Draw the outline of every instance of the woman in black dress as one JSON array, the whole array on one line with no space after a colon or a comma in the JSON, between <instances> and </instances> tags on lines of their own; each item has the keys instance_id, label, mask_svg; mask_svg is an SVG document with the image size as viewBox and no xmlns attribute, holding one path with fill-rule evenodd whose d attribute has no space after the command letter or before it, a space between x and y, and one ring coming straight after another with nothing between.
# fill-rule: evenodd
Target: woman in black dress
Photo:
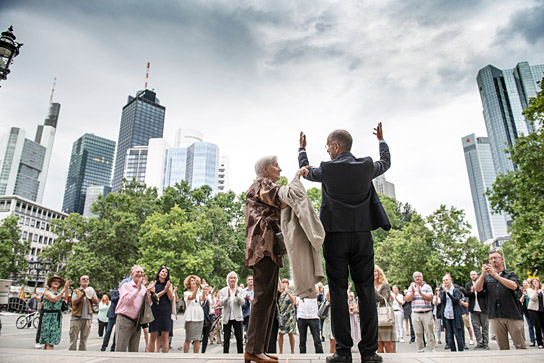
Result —
<instances>
[{"instance_id":1,"label":"woman in black dress","mask_svg":"<svg viewBox=\"0 0 544 363\"><path fill-rule=\"evenodd\" d=\"M162 353L168 353L169 347L169 333L171 326L172 301L174 296L173 287L169 278L170 273L168 267L161 267L156 276L154 289L150 290L157 294L159 298L159 303L157 306L154 302L151 308L155 319L149 324L150 338L148 348L148 352L154 352L156 347L158 352L162 341Z\"/></svg>"}]
</instances>

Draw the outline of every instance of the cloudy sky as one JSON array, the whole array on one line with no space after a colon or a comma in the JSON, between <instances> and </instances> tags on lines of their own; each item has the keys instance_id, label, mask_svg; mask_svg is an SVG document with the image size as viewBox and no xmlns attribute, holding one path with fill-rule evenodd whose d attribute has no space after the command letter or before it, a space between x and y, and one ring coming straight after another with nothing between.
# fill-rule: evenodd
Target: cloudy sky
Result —
<instances>
[{"instance_id":1,"label":"cloudy sky","mask_svg":"<svg viewBox=\"0 0 544 363\"><path fill-rule=\"evenodd\" d=\"M203 132L206 141L215 142L231 161L230 187L238 193L248 188L254 176L253 165L258 156L277 153L284 175L292 177L297 169L298 133L307 132L310 161L315 165L328 158L324 145L329 131L342 127L350 131L354 138L353 153L378 158L378 144L372 132L378 121L383 123L384 135L391 148L392 166L385 177L395 184L397 199L412 204L420 214L429 215L442 204L464 209L476 235L476 224L460 137L473 133L486 135L476 80L478 70L490 64L505 70L523 60L532 65L544 63L544 4L535 0L432 1L410 0L369 1L257 1L241 0L205 1L121 1L1 0L0 5L0 31L13 25L18 41L24 44L0 90L0 132L14 126L24 128L32 139L37 125L46 117L53 79L57 78L54 100L62 105L44 200L46 206L61 209L71 144L86 132L117 141L121 112L128 97L144 87L146 62L151 62L149 83L166 109L165 138L173 144L173 133L180 128L193 128Z\"/></svg>"}]
</instances>

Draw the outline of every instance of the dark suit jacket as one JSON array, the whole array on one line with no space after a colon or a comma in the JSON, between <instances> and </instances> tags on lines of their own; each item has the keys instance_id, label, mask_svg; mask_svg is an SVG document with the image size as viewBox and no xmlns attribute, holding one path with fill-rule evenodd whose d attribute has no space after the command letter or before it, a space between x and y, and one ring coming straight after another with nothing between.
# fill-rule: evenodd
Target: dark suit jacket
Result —
<instances>
[{"instance_id":1,"label":"dark suit jacket","mask_svg":"<svg viewBox=\"0 0 544 363\"><path fill-rule=\"evenodd\" d=\"M119 299L119 294L118 290L112 290L111 293L110 299L111 303L107 313L107 317L112 319L116 318L115 310Z\"/></svg>"},{"instance_id":2,"label":"dark suit jacket","mask_svg":"<svg viewBox=\"0 0 544 363\"><path fill-rule=\"evenodd\" d=\"M390 155L387 143L383 142L378 145L380 149L380 161L374 162L370 157L356 158L349 152L340 153L335 160L323 162L318 168L309 168L308 180L322 183L322 197L320 219L326 232L357 232L374 230L380 227L386 230L390 230L390 223L372 183L372 179L384 173L390 166ZM309 163L306 152L302 150L299 154L299 167L307 166Z\"/></svg>"},{"instance_id":3,"label":"dark suit jacket","mask_svg":"<svg viewBox=\"0 0 544 363\"><path fill-rule=\"evenodd\" d=\"M454 314L454 324L453 324L456 329L461 329L465 326L462 317L461 306L460 301L462 297L461 292L458 285L454 285L455 289L454 289L452 294L450 289L447 294L452 301L453 310ZM446 294L441 287L440 296L442 306L443 304L442 313L442 319L445 319L444 314L446 303Z\"/></svg>"},{"instance_id":4,"label":"dark suit jacket","mask_svg":"<svg viewBox=\"0 0 544 363\"><path fill-rule=\"evenodd\" d=\"M465 289L465 296L469 298L469 312L474 312L475 298L475 293L471 291L472 285L473 287L472 281L466 284ZM478 301L481 311L484 315L488 313L487 294L485 290L481 290L483 291L477 293L477 297Z\"/></svg>"}]
</instances>

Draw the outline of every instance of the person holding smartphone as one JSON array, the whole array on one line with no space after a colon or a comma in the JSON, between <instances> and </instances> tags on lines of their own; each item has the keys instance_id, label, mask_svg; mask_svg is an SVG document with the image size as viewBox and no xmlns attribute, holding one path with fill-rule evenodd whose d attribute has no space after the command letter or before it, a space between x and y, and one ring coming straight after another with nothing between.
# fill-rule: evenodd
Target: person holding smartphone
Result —
<instances>
[{"instance_id":1,"label":"person holding smartphone","mask_svg":"<svg viewBox=\"0 0 544 363\"><path fill-rule=\"evenodd\" d=\"M489 261L485 260L482 269L482 273L475 284L475 291L479 293L483 291L487 292L488 314L491 325L496 337L499 349L504 350L510 350L508 334L510 334L517 349L526 349L523 329L524 327L521 307L518 300L521 295L518 277L514 272L508 271L504 268L504 259L501 253L497 250L491 250L489 254Z\"/></svg>"}]
</instances>

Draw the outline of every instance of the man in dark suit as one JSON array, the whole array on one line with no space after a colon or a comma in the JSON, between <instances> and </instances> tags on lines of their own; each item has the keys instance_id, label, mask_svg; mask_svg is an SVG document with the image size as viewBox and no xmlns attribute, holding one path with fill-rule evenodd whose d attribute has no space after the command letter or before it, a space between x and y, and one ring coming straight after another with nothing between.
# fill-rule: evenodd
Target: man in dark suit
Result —
<instances>
[{"instance_id":1,"label":"man in dark suit","mask_svg":"<svg viewBox=\"0 0 544 363\"><path fill-rule=\"evenodd\" d=\"M379 227L390 230L390 223L372 183L372 179L384 173L390 167L390 156L389 149L383 138L381 122L374 131L379 141L380 161L374 162L370 157L356 158L351 154L352 138L346 130L335 130L327 137L327 148L331 161L323 162L316 168L310 167L306 152L306 136L300 132L299 167L309 167L308 180L322 183L322 199L320 217L327 235L323 246L330 292L332 331L336 341L336 353L325 360L329 362L352 362L351 349L353 342L350 332L350 324L347 300L348 278L349 269L359 299L361 338L358 346L363 362L382 362L382 357L375 353L378 347L378 324L374 284L374 251L371 231Z\"/></svg>"},{"instance_id":2,"label":"man in dark suit","mask_svg":"<svg viewBox=\"0 0 544 363\"><path fill-rule=\"evenodd\" d=\"M489 329L488 314L487 316L488 309L486 291L476 292L475 288L475 284L479 277L478 273L475 271L471 271L470 275L471 281L466 284L465 289L465 296L469 298L469 311L471 316L472 326L473 326L477 342L477 345L475 349L484 349L489 350L488 341Z\"/></svg>"}]
</instances>

